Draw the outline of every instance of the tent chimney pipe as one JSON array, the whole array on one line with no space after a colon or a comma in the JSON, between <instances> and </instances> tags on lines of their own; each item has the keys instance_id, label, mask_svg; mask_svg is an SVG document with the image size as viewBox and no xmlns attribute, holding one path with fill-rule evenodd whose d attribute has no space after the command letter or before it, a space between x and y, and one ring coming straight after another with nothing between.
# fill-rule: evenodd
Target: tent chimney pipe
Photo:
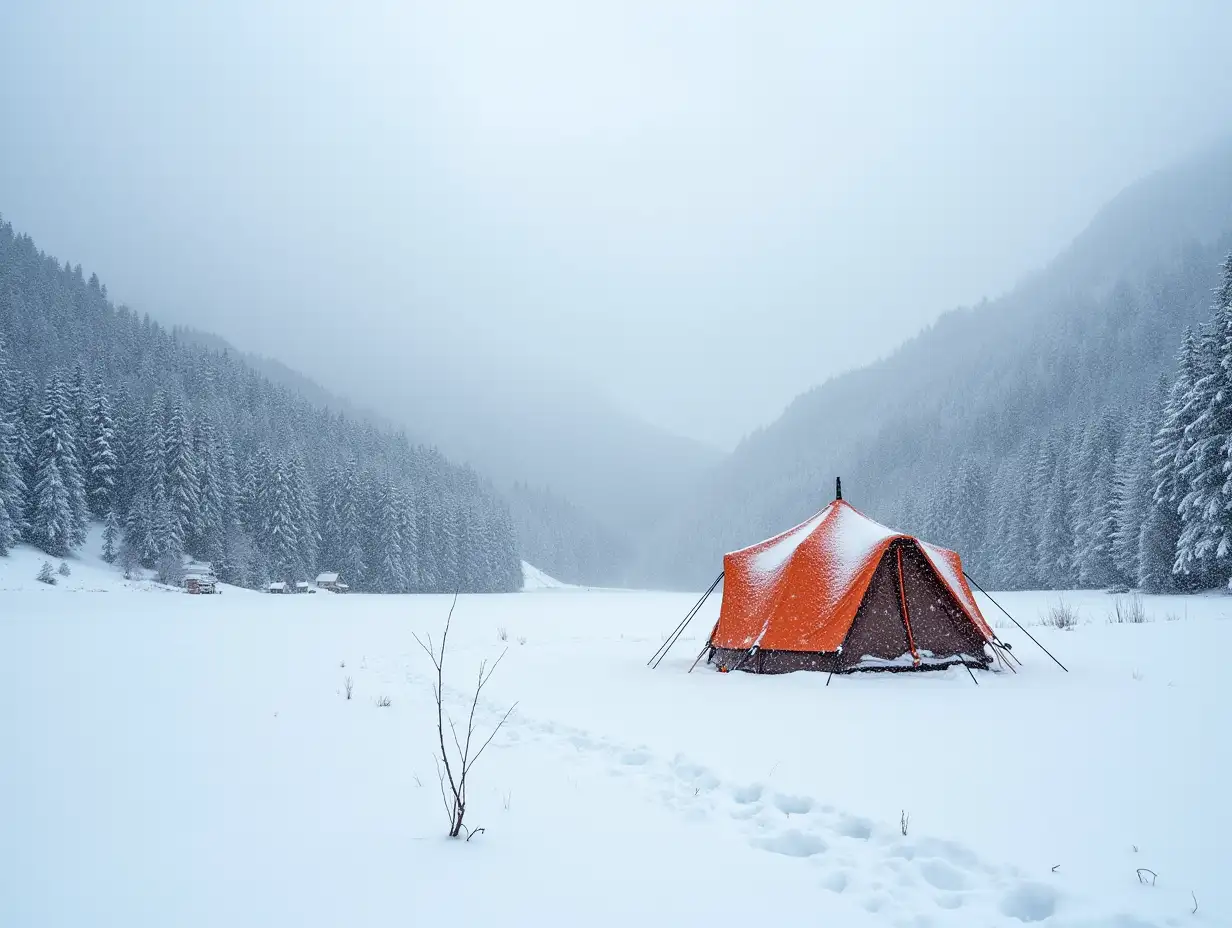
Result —
<instances>
[{"instance_id":1,"label":"tent chimney pipe","mask_svg":"<svg viewBox=\"0 0 1232 928\"><path fill-rule=\"evenodd\" d=\"M836 477L835 500L842 500L841 477Z\"/></svg>"}]
</instances>

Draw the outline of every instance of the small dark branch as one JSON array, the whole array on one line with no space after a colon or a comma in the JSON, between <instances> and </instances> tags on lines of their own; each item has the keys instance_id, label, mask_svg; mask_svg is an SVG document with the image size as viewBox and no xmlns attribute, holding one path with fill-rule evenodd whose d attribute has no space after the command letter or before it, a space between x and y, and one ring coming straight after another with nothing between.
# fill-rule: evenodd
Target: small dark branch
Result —
<instances>
[{"instance_id":1,"label":"small dark branch","mask_svg":"<svg viewBox=\"0 0 1232 928\"><path fill-rule=\"evenodd\" d=\"M1051 872L1055 873L1059 870L1060 864L1056 864L1058 865L1054 865L1051 869Z\"/></svg>"},{"instance_id":2,"label":"small dark branch","mask_svg":"<svg viewBox=\"0 0 1232 928\"><path fill-rule=\"evenodd\" d=\"M345 696L348 701L352 698L353 680L350 676L344 677Z\"/></svg>"},{"instance_id":3,"label":"small dark branch","mask_svg":"<svg viewBox=\"0 0 1232 928\"><path fill-rule=\"evenodd\" d=\"M1149 873L1152 877L1150 885L1154 886L1157 878L1157 874L1148 868L1137 868L1136 873L1140 883L1146 883L1143 873Z\"/></svg>"},{"instance_id":4,"label":"small dark branch","mask_svg":"<svg viewBox=\"0 0 1232 928\"><path fill-rule=\"evenodd\" d=\"M467 835L466 841L469 842L471 838L478 834L484 833L486 829L483 827L478 827L472 831L468 830Z\"/></svg>"},{"instance_id":5,"label":"small dark branch","mask_svg":"<svg viewBox=\"0 0 1232 928\"><path fill-rule=\"evenodd\" d=\"M902 835L907 836L909 828L909 814L902 810L900 817L900 826Z\"/></svg>"},{"instance_id":6,"label":"small dark branch","mask_svg":"<svg viewBox=\"0 0 1232 928\"><path fill-rule=\"evenodd\" d=\"M1191 895L1194 901L1194 906L1192 910L1191 909L1191 914L1196 914L1198 910L1198 901L1195 894L1191 889Z\"/></svg>"}]
</instances>

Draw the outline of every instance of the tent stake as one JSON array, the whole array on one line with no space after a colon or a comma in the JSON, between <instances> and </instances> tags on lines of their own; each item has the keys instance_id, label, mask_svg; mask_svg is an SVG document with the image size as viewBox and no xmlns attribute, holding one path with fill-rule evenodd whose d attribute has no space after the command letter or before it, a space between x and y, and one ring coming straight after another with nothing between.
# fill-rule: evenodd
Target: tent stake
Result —
<instances>
[{"instance_id":1,"label":"tent stake","mask_svg":"<svg viewBox=\"0 0 1232 928\"><path fill-rule=\"evenodd\" d=\"M835 662L832 666L827 678L826 687L830 686L830 681L834 673L834 669L840 659L841 661L842 647L843 646L839 645L836 653Z\"/></svg>"},{"instance_id":2,"label":"tent stake","mask_svg":"<svg viewBox=\"0 0 1232 928\"><path fill-rule=\"evenodd\" d=\"M651 669L655 669L677 641L685 629L720 582L725 574L721 571L710 586L673 632L654 654L648 663Z\"/></svg>"},{"instance_id":3,"label":"tent stake","mask_svg":"<svg viewBox=\"0 0 1232 928\"><path fill-rule=\"evenodd\" d=\"M1026 635L1065 672L1069 672L1067 668L1015 619L994 599L964 570L963 574L973 584Z\"/></svg>"},{"instance_id":4,"label":"tent stake","mask_svg":"<svg viewBox=\"0 0 1232 928\"><path fill-rule=\"evenodd\" d=\"M979 683L974 674L970 666L960 656L959 662L961 663L968 672L974 682L978 687Z\"/></svg>"}]
</instances>

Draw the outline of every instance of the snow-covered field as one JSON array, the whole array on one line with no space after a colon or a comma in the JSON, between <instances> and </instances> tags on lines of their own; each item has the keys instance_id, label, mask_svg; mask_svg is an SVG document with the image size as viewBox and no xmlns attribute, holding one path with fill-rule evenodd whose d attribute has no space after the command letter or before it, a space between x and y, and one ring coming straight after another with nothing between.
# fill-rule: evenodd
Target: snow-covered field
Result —
<instances>
[{"instance_id":1,"label":"snow-covered field","mask_svg":"<svg viewBox=\"0 0 1232 928\"><path fill-rule=\"evenodd\" d=\"M0 925L629 925L761 924L1142 926L1232 923L1228 736L1232 689L1221 663L1232 649L1232 598L1146 598L1147 625L1107 625L1112 596L1067 593L1084 623L1071 631L1031 628L1072 670L1067 676L1013 628L1000 630L1027 666L1017 675L962 672L834 677L685 673L718 610L713 601L657 672L645 660L694 601L688 595L562 589L459 599L446 667L449 705L457 712L481 660L509 650L485 693L480 722L487 727L515 700L518 709L475 769L468 823L486 829L468 843L448 840L434 768L430 666L411 635L438 634L450 602L440 597L222 595L195 597L122 582L105 564L85 560L53 590L31 582L40 560L25 550L0 561L0 745ZM997 596L1021 621L1038 622L1055 593ZM1138 882L1140 866L1158 873L1154 886Z\"/></svg>"}]
</instances>

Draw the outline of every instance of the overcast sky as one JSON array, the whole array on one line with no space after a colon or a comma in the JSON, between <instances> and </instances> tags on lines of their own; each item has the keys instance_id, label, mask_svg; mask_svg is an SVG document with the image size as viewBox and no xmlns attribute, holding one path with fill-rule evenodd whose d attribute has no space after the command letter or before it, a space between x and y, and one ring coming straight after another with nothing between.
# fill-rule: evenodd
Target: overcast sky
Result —
<instances>
[{"instance_id":1,"label":"overcast sky","mask_svg":"<svg viewBox=\"0 0 1232 928\"><path fill-rule=\"evenodd\" d=\"M673 430L728 446L826 376L879 357L948 308L996 295L1059 250L1105 200L1138 177L1227 132L1232 114L1232 4L1224 2L924 3L515 2L216 3L112 2L10 4L0 25L0 213L51 252L98 270L114 296L169 322L190 322L345 388L350 372L382 370L393 380L418 356L484 379L501 362L513 377L557 371L588 380L627 410Z\"/></svg>"}]
</instances>

